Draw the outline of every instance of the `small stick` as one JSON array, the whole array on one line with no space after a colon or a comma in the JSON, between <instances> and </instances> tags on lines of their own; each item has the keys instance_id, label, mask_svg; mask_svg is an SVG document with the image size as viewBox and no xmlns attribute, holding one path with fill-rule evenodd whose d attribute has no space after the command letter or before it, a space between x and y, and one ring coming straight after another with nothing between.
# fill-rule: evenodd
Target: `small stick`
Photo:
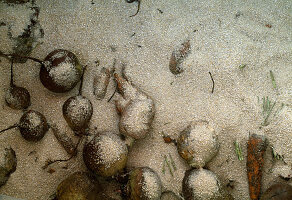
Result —
<instances>
[{"instance_id":1,"label":"small stick","mask_svg":"<svg viewBox=\"0 0 292 200\"><path fill-rule=\"evenodd\" d=\"M167 157L168 156L164 155L165 161L169 169L171 175L174 176L173 172L172 171L171 167L167 159Z\"/></svg>"},{"instance_id":2,"label":"small stick","mask_svg":"<svg viewBox=\"0 0 292 200\"><path fill-rule=\"evenodd\" d=\"M240 70L242 70L248 65L246 64L241 64L239 67Z\"/></svg>"},{"instance_id":3,"label":"small stick","mask_svg":"<svg viewBox=\"0 0 292 200\"><path fill-rule=\"evenodd\" d=\"M169 154L170 160L174 170L175 172L177 169L175 163L170 153Z\"/></svg>"},{"instance_id":4,"label":"small stick","mask_svg":"<svg viewBox=\"0 0 292 200\"><path fill-rule=\"evenodd\" d=\"M111 100L114 96L117 90L117 83L115 86L115 90L114 91L110 98L109 98L107 102L110 102Z\"/></svg>"},{"instance_id":5,"label":"small stick","mask_svg":"<svg viewBox=\"0 0 292 200\"><path fill-rule=\"evenodd\" d=\"M270 75L272 82L272 86L273 84L274 89L277 89L276 81L275 80L273 72L270 70Z\"/></svg>"},{"instance_id":6,"label":"small stick","mask_svg":"<svg viewBox=\"0 0 292 200\"><path fill-rule=\"evenodd\" d=\"M212 89L211 93L215 92L214 91L214 87L215 85L214 80L212 76L211 72L209 72L212 82Z\"/></svg>"},{"instance_id":7,"label":"small stick","mask_svg":"<svg viewBox=\"0 0 292 200\"><path fill-rule=\"evenodd\" d=\"M242 161L243 159L242 153L242 149L240 143L239 144L236 140L234 143L235 147L235 151L238 158L238 160Z\"/></svg>"},{"instance_id":8,"label":"small stick","mask_svg":"<svg viewBox=\"0 0 292 200\"><path fill-rule=\"evenodd\" d=\"M42 61L38 59L27 56L21 56L14 54L4 54L4 53L0 51L0 56L5 57L9 59L11 58L9 57L12 57L23 58L32 60L41 64L43 64L43 61Z\"/></svg>"},{"instance_id":9,"label":"small stick","mask_svg":"<svg viewBox=\"0 0 292 200\"><path fill-rule=\"evenodd\" d=\"M79 91L78 95L82 95L82 90L84 75L85 71L87 67L88 66L84 66L81 78L81 82L79 87Z\"/></svg>"},{"instance_id":10,"label":"small stick","mask_svg":"<svg viewBox=\"0 0 292 200\"><path fill-rule=\"evenodd\" d=\"M0 133L4 132L11 129L15 128L19 126L18 124L13 124L15 125L10 126L7 128L0 131Z\"/></svg>"},{"instance_id":11,"label":"small stick","mask_svg":"<svg viewBox=\"0 0 292 200\"><path fill-rule=\"evenodd\" d=\"M78 152L77 150L80 143L83 138L84 137L81 137L78 142L75 148L75 152L77 152L73 154L67 159L59 159L55 160L51 161L53 160L48 160L44 166L41 168L45 169L50 165L56 162L63 162L71 160L72 158L76 156Z\"/></svg>"},{"instance_id":12,"label":"small stick","mask_svg":"<svg viewBox=\"0 0 292 200\"><path fill-rule=\"evenodd\" d=\"M162 173L165 174L165 160L164 158L163 163Z\"/></svg>"},{"instance_id":13,"label":"small stick","mask_svg":"<svg viewBox=\"0 0 292 200\"><path fill-rule=\"evenodd\" d=\"M137 10L135 14L130 16L131 17L133 17L137 15L140 9L140 6L141 0L126 0L127 3L132 3L136 1L138 2L138 6Z\"/></svg>"}]
</instances>

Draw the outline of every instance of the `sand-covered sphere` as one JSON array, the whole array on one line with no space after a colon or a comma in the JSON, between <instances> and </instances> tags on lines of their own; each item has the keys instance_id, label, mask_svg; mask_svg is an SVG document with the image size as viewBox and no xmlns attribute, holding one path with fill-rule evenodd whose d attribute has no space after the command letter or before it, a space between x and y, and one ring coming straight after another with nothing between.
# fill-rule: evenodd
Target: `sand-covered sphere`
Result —
<instances>
[{"instance_id":1,"label":"sand-covered sphere","mask_svg":"<svg viewBox=\"0 0 292 200\"><path fill-rule=\"evenodd\" d=\"M43 85L49 90L53 92L60 93L66 92L74 88L81 78L83 69L78 60L76 56L71 51L61 49L57 49L48 54L43 63L40 70L40 79Z\"/></svg>"},{"instance_id":2,"label":"sand-covered sphere","mask_svg":"<svg viewBox=\"0 0 292 200\"><path fill-rule=\"evenodd\" d=\"M202 169L194 169L186 171L182 184L183 196L186 200L223 200L222 195L222 190L221 185L216 175L212 172L201 168Z\"/></svg>"},{"instance_id":3,"label":"sand-covered sphere","mask_svg":"<svg viewBox=\"0 0 292 200\"><path fill-rule=\"evenodd\" d=\"M84 146L83 153L83 159L88 169L92 170L96 174L100 176L108 177L114 175L120 171L126 166L128 151L126 144L123 142L119 136L113 133L109 132L104 132L96 135Z\"/></svg>"},{"instance_id":4,"label":"sand-covered sphere","mask_svg":"<svg viewBox=\"0 0 292 200\"><path fill-rule=\"evenodd\" d=\"M0 154L0 187L6 183L9 178L10 174L14 172L16 170L17 162L15 151L11 148L4 148L6 149L1 149Z\"/></svg>"},{"instance_id":5,"label":"sand-covered sphere","mask_svg":"<svg viewBox=\"0 0 292 200\"><path fill-rule=\"evenodd\" d=\"M130 172L129 180L127 184L127 195L129 199L134 200L160 200L162 189L161 181L158 175L155 171L148 167L141 167L135 169Z\"/></svg>"},{"instance_id":6,"label":"sand-covered sphere","mask_svg":"<svg viewBox=\"0 0 292 200\"><path fill-rule=\"evenodd\" d=\"M185 129L181 133L178 139L177 144L178 153L186 160L191 167L199 168L203 167L218 153L219 145L217 136L214 129L208 125L207 121L197 121L192 123Z\"/></svg>"},{"instance_id":7,"label":"sand-covered sphere","mask_svg":"<svg viewBox=\"0 0 292 200\"><path fill-rule=\"evenodd\" d=\"M22 87L14 86L10 88L9 89L6 93L5 98L5 100L8 106L14 109L24 109L28 108L31 104L30 95L27 89L26 89Z\"/></svg>"},{"instance_id":8,"label":"sand-covered sphere","mask_svg":"<svg viewBox=\"0 0 292 200\"><path fill-rule=\"evenodd\" d=\"M43 114L40 113L40 112L32 110L29 110L23 114L20 120L19 128L22 136L23 136L23 138L29 141L38 141L42 139L47 131L48 131L49 127L47 123L47 121Z\"/></svg>"},{"instance_id":9,"label":"sand-covered sphere","mask_svg":"<svg viewBox=\"0 0 292 200\"><path fill-rule=\"evenodd\" d=\"M173 192L171 191L166 191L164 192L163 192L161 196L161 200L180 200L182 199Z\"/></svg>"},{"instance_id":10,"label":"sand-covered sphere","mask_svg":"<svg viewBox=\"0 0 292 200\"><path fill-rule=\"evenodd\" d=\"M93 113L93 107L91 101L85 97L80 95L67 99L63 105L62 109L63 111L63 115L68 124L73 131L78 134L82 134L87 127Z\"/></svg>"},{"instance_id":11,"label":"sand-covered sphere","mask_svg":"<svg viewBox=\"0 0 292 200\"><path fill-rule=\"evenodd\" d=\"M58 200L95 200L94 196L95 197L99 191L98 184L95 184L94 180L90 177L88 173L84 172L75 172L75 173L71 175L64 180L58 185L56 194Z\"/></svg>"}]
</instances>

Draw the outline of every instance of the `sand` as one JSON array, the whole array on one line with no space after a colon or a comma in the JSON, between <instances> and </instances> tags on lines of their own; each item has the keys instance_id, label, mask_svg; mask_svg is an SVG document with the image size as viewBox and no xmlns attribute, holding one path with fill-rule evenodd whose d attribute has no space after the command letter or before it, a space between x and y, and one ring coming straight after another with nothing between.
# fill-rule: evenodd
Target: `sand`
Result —
<instances>
[{"instance_id":1,"label":"sand","mask_svg":"<svg viewBox=\"0 0 292 200\"><path fill-rule=\"evenodd\" d=\"M263 191L272 184L285 181L278 177L285 165L292 167L292 4L290 0L235 1L199 0L177 1L171 0L141 1L141 11L134 17L128 17L136 12L137 3L127 3L123 1L98 0L86 1L51 1L36 0L35 5L40 8L39 22L44 30L44 37L32 52L30 56L42 59L54 49L61 48L74 52L82 65L88 66L84 76L83 95L90 99L94 108L90 127L99 131L110 131L118 133L118 118L113 101L107 102L114 91L115 84L111 78L104 100L97 100L93 93L93 84L94 76L99 73L102 67L111 68L115 59L126 63L126 75L139 88L153 98L156 110L152 129L148 137L136 142L130 151L127 167L147 166L155 170L160 176L164 190L171 190L177 193L181 192L181 184L185 171L189 168L186 163L178 154L173 144L165 144L162 138L162 132L175 138L193 120L207 120L218 135L220 145L219 154L206 166L218 176L224 186L232 180L235 188L229 190L237 200L249 199L246 170L246 142L250 133L264 134L268 138L269 146L265 156L265 165L263 175ZM66 151L61 147L50 129L41 141L36 143L24 141L17 129L12 129L0 135L0 146L10 146L15 150L18 161L17 169L11 176L6 185L0 188L0 194L7 195L23 199L36 200L48 199L55 191L58 184L66 177L78 170L86 170L81 153L74 159L66 163L55 164L50 167L56 171L52 174L41 168L47 159L68 158ZM58 124L76 143L77 139L62 117L62 105L70 97L78 94L78 84L72 91L62 94L55 94L44 88L39 79L39 64L29 60L24 64L14 64L15 84L27 88L31 95L32 104L29 108L43 113L49 122ZM5 103L5 92L9 88L10 64L6 58L0 58L0 81L1 89L0 130L15 123L20 119L22 112L9 108ZM0 2L0 20L12 25L13 32L16 36L21 32L31 11L21 5L12 7ZM173 75L169 69L169 60L174 48L189 39L192 48L182 64L184 71L178 75ZM277 102L267 126L262 126L264 119L262 111L262 98L267 96ZM11 52L11 41L7 35L8 26L0 26L0 51ZM164 154L173 156L177 169L172 177L167 168L165 175L162 172ZM235 139L241 144L243 152L243 161L239 161L235 153L234 144ZM271 146L276 152L284 157L283 161L273 161ZM216 83L212 94L212 83L209 71ZM276 89L271 79L270 71L274 74ZM283 102L284 107L275 114L276 108L280 108Z\"/></svg>"}]
</instances>

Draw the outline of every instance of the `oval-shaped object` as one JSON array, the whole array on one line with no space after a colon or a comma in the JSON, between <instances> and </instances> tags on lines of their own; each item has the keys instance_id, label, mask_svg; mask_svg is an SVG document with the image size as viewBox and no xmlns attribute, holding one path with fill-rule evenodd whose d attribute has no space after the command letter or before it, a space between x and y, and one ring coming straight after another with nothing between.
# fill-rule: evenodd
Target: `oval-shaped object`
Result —
<instances>
[{"instance_id":1,"label":"oval-shaped object","mask_svg":"<svg viewBox=\"0 0 292 200\"><path fill-rule=\"evenodd\" d=\"M208 125L208 122L204 121L195 121L190 124L187 128L182 131L178 139L177 144L177 149L180 156L186 160L191 167L199 168L203 167L218 153L219 147L218 139L214 129Z\"/></svg>"},{"instance_id":2,"label":"oval-shaped object","mask_svg":"<svg viewBox=\"0 0 292 200\"><path fill-rule=\"evenodd\" d=\"M42 139L49 128L47 122L46 117L45 119L44 115L37 111L31 110L29 110L23 114L20 120L18 127L20 130L20 132L24 139L30 141L38 141Z\"/></svg>"},{"instance_id":3,"label":"oval-shaped object","mask_svg":"<svg viewBox=\"0 0 292 200\"><path fill-rule=\"evenodd\" d=\"M128 154L128 150L126 145L119 136L113 133L109 132L104 132L94 136L92 140L85 144L83 151L83 159L88 169L92 171L96 174L101 176L108 177L114 175L123 169L126 165Z\"/></svg>"},{"instance_id":4,"label":"oval-shaped object","mask_svg":"<svg viewBox=\"0 0 292 200\"><path fill-rule=\"evenodd\" d=\"M90 177L88 173L84 172L75 172L75 173L71 175L64 180L58 185L56 194L58 200L92 200L96 199L92 197L99 195L98 194L99 190L99 188L98 184L95 184L93 179Z\"/></svg>"},{"instance_id":5,"label":"oval-shaped object","mask_svg":"<svg viewBox=\"0 0 292 200\"><path fill-rule=\"evenodd\" d=\"M130 172L129 179L129 180L127 184L127 195L129 199L134 200L160 200L162 191L162 186L161 181L158 175L155 171L148 167L138 167L140 168L136 168Z\"/></svg>"},{"instance_id":6,"label":"oval-shaped object","mask_svg":"<svg viewBox=\"0 0 292 200\"><path fill-rule=\"evenodd\" d=\"M9 88L9 89L6 93L5 100L8 106L14 109L19 109L19 110L28 108L31 104L30 95L27 89L22 87L14 86L13 86Z\"/></svg>"},{"instance_id":7,"label":"oval-shaped object","mask_svg":"<svg viewBox=\"0 0 292 200\"><path fill-rule=\"evenodd\" d=\"M9 178L10 174L14 172L16 170L17 164L17 160L15 152L12 148L6 148L2 151L1 149L0 162L0 187L6 183Z\"/></svg>"},{"instance_id":8,"label":"oval-shaped object","mask_svg":"<svg viewBox=\"0 0 292 200\"><path fill-rule=\"evenodd\" d=\"M63 93L69 91L74 88L81 78L83 69L78 60L76 56L71 52L67 50L57 49L48 54L43 62L41 66L40 73L40 79L43 85L49 90L53 92L59 93Z\"/></svg>"},{"instance_id":9,"label":"oval-shaped object","mask_svg":"<svg viewBox=\"0 0 292 200\"><path fill-rule=\"evenodd\" d=\"M88 128L88 124L92 116L93 112L93 107L91 101L85 97L80 95L72 97L71 97L65 101L62 108L63 112L63 115L70 128L78 135L86 134L85 133L85 129Z\"/></svg>"},{"instance_id":10,"label":"oval-shaped object","mask_svg":"<svg viewBox=\"0 0 292 200\"><path fill-rule=\"evenodd\" d=\"M185 200L231 200L234 198L233 197L223 190L220 182L217 176L212 172L208 170L200 168L201 169L192 169L185 172L185 174L182 185L183 196Z\"/></svg>"}]
</instances>

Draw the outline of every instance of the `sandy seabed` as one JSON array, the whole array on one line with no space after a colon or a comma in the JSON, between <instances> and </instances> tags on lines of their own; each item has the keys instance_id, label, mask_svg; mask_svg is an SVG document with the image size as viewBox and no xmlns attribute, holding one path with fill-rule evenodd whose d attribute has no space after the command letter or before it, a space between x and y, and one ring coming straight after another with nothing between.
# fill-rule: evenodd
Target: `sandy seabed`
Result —
<instances>
[{"instance_id":1,"label":"sandy seabed","mask_svg":"<svg viewBox=\"0 0 292 200\"><path fill-rule=\"evenodd\" d=\"M292 159L292 1L286 0L241 1L193 0L184 1L176 0L142 0L140 12L134 17L128 17L136 12L137 3L105 0L52 1L36 0L34 5L40 8L39 22L44 31L44 37L32 52L30 56L44 59L47 54L55 49L62 48L74 52L82 64L88 66L85 74L83 93L93 103L94 111L90 127L99 131L111 131L118 133L118 117L113 101L106 102L115 90L115 82L111 80L104 100L96 100L92 91L93 77L104 67L111 68L115 59L126 63L126 73L131 82L154 99L156 111L152 129L148 137L136 142L130 152L127 167L149 166L159 174L163 184L163 190L171 190L177 193L181 192L181 183L185 172L189 167L178 154L174 144L165 144L162 138L162 132L176 139L179 134L192 120L207 120L219 136L220 148L218 155L206 166L217 175L224 186L233 181L234 187L230 191L236 200L245 200L249 198L246 170L246 145L249 134L254 133L265 135L270 143L265 155L265 164L263 174L263 192L272 184L285 181L278 176L287 172L287 166L291 174ZM40 142L32 143L24 140L16 128L0 135L0 147L10 146L15 150L18 162L17 169L10 177L6 185L0 188L0 193L19 198L33 200L48 199L55 191L58 184L71 173L80 170L86 170L81 153L72 161L51 165L55 172L51 174L41 168L48 158L68 158L67 154L55 138L51 129ZM15 83L28 89L31 95L32 104L30 108L43 113L50 123L56 123L76 141L77 139L67 125L62 115L62 105L69 97L78 94L78 87L65 94L55 94L44 88L39 79L39 64L28 61L24 64L14 64ZM17 123L23 112L9 108L5 103L5 92L9 88L10 64L6 58L0 58L0 79L1 91L0 130ZM32 4L10 6L0 2L0 20L11 22L16 34L23 29L28 8ZM177 76L169 71L169 62L172 50L186 40L190 40L191 51L182 64L185 71ZM262 112L262 98L268 96L276 105L275 109L284 104L283 108L271 115L268 126L262 126L264 119ZM0 50L7 53L11 52L11 43L7 35L7 28L0 25ZM164 155L172 155L177 167L173 177L168 171L162 173ZM234 141L238 141L242 145L244 161L239 161L234 151ZM273 160L271 146L277 154L284 156L284 160ZM215 84L213 94L209 71L212 75ZM275 75L276 88L271 80L270 71Z\"/></svg>"}]
</instances>

